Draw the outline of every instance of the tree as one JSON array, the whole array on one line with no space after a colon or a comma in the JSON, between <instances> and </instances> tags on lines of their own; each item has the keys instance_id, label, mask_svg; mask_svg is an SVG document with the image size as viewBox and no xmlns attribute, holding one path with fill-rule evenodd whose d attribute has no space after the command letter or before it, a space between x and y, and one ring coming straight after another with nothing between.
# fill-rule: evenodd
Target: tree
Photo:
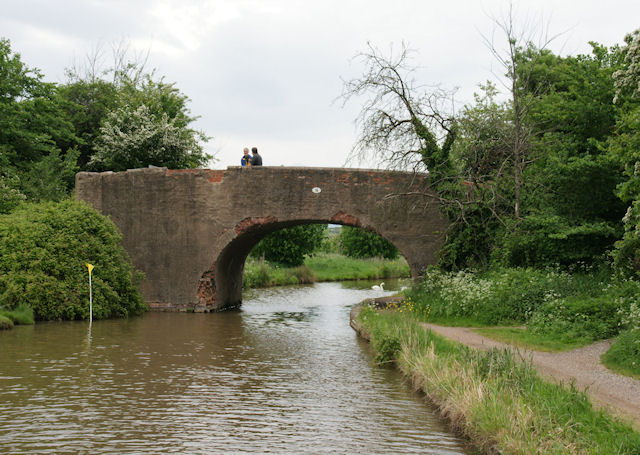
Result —
<instances>
[{"instance_id":1,"label":"tree","mask_svg":"<svg viewBox=\"0 0 640 455\"><path fill-rule=\"evenodd\" d=\"M114 83L98 79L96 80L76 80L58 87L58 91L61 97L68 101L64 106L67 117L74 126L78 141L72 145L79 151L78 165L81 170L88 170L88 164L95 151L95 145L100 134L100 126L109 113L117 110L118 100L118 88Z\"/></svg>"},{"instance_id":2,"label":"tree","mask_svg":"<svg viewBox=\"0 0 640 455\"><path fill-rule=\"evenodd\" d=\"M83 169L98 171L119 170L150 165L179 168L204 166L212 157L204 153L203 146L210 138L202 132L190 127L197 119L188 109L189 98L180 91L175 85L155 76L155 71L147 72L145 68L146 60L130 54L128 47L121 42L113 51L113 64L107 67L103 62L100 47L88 56L84 66L68 69L68 83L60 88L60 93L70 101L68 112L81 138L77 145L80 152L79 162Z\"/></svg>"},{"instance_id":3,"label":"tree","mask_svg":"<svg viewBox=\"0 0 640 455\"><path fill-rule=\"evenodd\" d=\"M520 65L529 75L527 88L521 95L530 99L527 115L523 119L530 130L529 154L535 159L523 170L523 205L520 217L509 221L496 245L496 257L505 265L542 265L550 263L569 264L581 261L591 263L600 259L622 233L620 221L625 209L615 195L615 188L621 182L620 161L602 146L614 130L618 109L613 105L614 89L612 75L621 62L617 47L610 49L592 42L592 54L560 57L549 51L530 46L517 57L521 60Z\"/></svg>"},{"instance_id":4,"label":"tree","mask_svg":"<svg viewBox=\"0 0 640 455\"><path fill-rule=\"evenodd\" d=\"M435 181L448 174L448 151L455 135L453 116L448 110L448 105L452 102L453 92L437 87L425 87L417 85L412 77L415 70L408 62L411 51L403 45L401 51L394 55L393 49L389 56L385 56L377 49L370 44L368 51L357 55L365 66L364 76L344 82L342 98L345 103L355 97L368 96L356 121L360 128L360 135L351 152L351 158L363 159L369 155L374 155L390 168L413 169L417 171L428 171Z\"/></svg>"},{"instance_id":5,"label":"tree","mask_svg":"<svg viewBox=\"0 0 640 455\"><path fill-rule=\"evenodd\" d=\"M616 90L615 101L620 108L621 113L616 124L616 133L609 138L608 145L609 149L624 165L624 181L619 184L617 193L621 200L629 206L623 219L624 235L622 239L616 243L616 247L613 253L616 269L624 275L640 277L640 29L624 37L626 44L621 50L623 65L613 76Z\"/></svg>"},{"instance_id":6,"label":"tree","mask_svg":"<svg viewBox=\"0 0 640 455\"><path fill-rule=\"evenodd\" d=\"M27 198L20 190L20 180L18 176L11 172L7 157L0 153L0 214L5 214L10 212L22 202Z\"/></svg>"},{"instance_id":7,"label":"tree","mask_svg":"<svg viewBox=\"0 0 640 455\"><path fill-rule=\"evenodd\" d=\"M143 104L134 111L127 107L111 112L104 121L95 146L96 150L89 163L90 169L120 171L132 168L145 167L150 164L157 166L165 166L171 168L186 168L197 167L203 164L209 157L202 152L202 148L198 142L199 133L179 127L175 118L171 119L165 112L156 118L148 106Z\"/></svg>"},{"instance_id":8,"label":"tree","mask_svg":"<svg viewBox=\"0 0 640 455\"><path fill-rule=\"evenodd\" d=\"M251 255L255 257L263 257L268 261L290 266L298 266L303 264L305 256L309 256L320 247L326 235L327 225L321 224L308 224L295 226L279 230L265 236L252 250Z\"/></svg>"},{"instance_id":9,"label":"tree","mask_svg":"<svg viewBox=\"0 0 640 455\"><path fill-rule=\"evenodd\" d=\"M396 247L387 240L373 232L347 226L343 226L339 236L339 240L343 254L350 257L358 258L381 257L391 259L398 258L399 252Z\"/></svg>"},{"instance_id":10,"label":"tree","mask_svg":"<svg viewBox=\"0 0 640 455\"><path fill-rule=\"evenodd\" d=\"M369 43L369 50L356 56L365 66L364 74L360 77L344 82L342 98L345 103L354 98L363 96L367 97L356 122L360 130L359 136L350 154L351 159L377 158L389 168L407 169L429 173L429 186L421 194L432 203L435 189L435 202L441 204L443 211L453 223L464 222L464 209L470 202L466 200L459 172L451 158L451 150L457 136L457 124L452 109L454 91L435 86L429 87L417 84L413 78L416 69L409 62L411 51L403 45L399 53L394 54L393 49L387 57ZM405 194L394 194L389 196L402 198ZM419 195L412 189L412 196Z\"/></svg>"},{"instance_id":11,"label":"tree","mask_svg":"<svg viewBox=\"0 0 640 455\"><path fill-rule=\"evenodd\" d=\"M523 59L522 55L533 49L542 51L555 37L549 37L544 27L540 23L518 30L516 24L515 11L511 2L507 15L502 19L492 18L496 28L501 32L506 43L506 49L501 48L493 38L483 37L489 50L505 72L506 81L504 85L510 97L510 107L511 115L510 124L512 128L511 157L511 164L513 179L513 210L516 218L521 217L521 207L524 182L523 175L526 168L535 160L531 155L531 126L526 120L530 110L536 99L539 89L545 90L543 83L535 87L532 83L533 71L539 52L532 52L534 59Z\"/></svg>"},{"instance_id":12,"label":"tree","mask_svg":"<svg viewBox=\"0 0 640 455\"><path fill-rule=\"evenodd\" d=\"M5 39L0 39L0 163L4 167L0 170L6 188L10 180L12 188L34 200L58 200L66 195L73 184L73 177L76 167L77 151L67 145L77 142L73 126L66 118L63 106L66 102L58 96L55 85L44 82L42 74L36 69L27 67L20 59L20 54L13 53L9 41ZM42 170L54 167L56 171L42 175ZM34 186L33 182L44 182Z\"/></svg>"}]
</instances>

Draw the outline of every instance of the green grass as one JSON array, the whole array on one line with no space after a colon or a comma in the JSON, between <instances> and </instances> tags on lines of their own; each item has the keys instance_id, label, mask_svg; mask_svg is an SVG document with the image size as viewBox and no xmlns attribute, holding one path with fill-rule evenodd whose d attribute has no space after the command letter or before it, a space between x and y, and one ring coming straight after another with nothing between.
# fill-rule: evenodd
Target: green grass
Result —
<instances>
[{"instance_id":1,"label":"green grass","mask_svg":"<svg viewBox=\"0 0 640 455\"><path fill-rule=\"evenodd\" d=\"M602 363L613 371L617 373L640 379L640 329L623 331L607 352L601 356Z\"/></svg>"},{"instance_id":2,"label":"green grass","mask_svg":"<svg viewBox=\"0 0 640 455\"><path fill-rule=\"evenodd\" d=\"M317 281L336 281L366 279L370 280L393 277L409 277L410 273L409 266L404 258L392 260L379 258L357 259L334 253L321 253L305 260L305 265L309 267L316 277Z\"/></svg>"},{"instance_id":3,"label":"green grass","mask_svg":"<svg viewBox=\"0 0 640 455\"><path fill-rule=\"evenodd\" d=\"M510 327L483 327L474 329L479 334L498 341L527 349L540 351L551 352L565 351L581 347L590 343L586 340L575 340L571 342L563 342L553 335L533 333L524 328Z\"/></svg>"},{"instance_id":4,"label":"green grass","mask_svg":"<svg viewBox=\"0 0 640 455\"><path fill-rule=\"evenodd\" d=\"M315 282L315 277L311 270L305 265L297 267L283 267L271 264L261 259L257 260L253 259L248 259L245 264L244 275L244 288L270 287L271 286L286 285L307 284Z\"/></svg>"},{"instance_id":5,"label":"green grass","mask_svg":"<svg viewBox=\"0 0 640 455\"><path fill-rule=\"evenodd\" d=\"M395 277L409 277L409 267L404 258L390 260L378 258L364 259L355 259L332 253L319 253L311 258L307 258L302 266L296 267L285 267L270 263L260 259L248 258L245 264L244 275L244 288L250 288L283 285L307 284L319 281L336 281L366 279L377 279Z\"/></svg>"},{"instance_id":6,"label":"green grass","mask_svg":"<svg viewBox=\"0 0 640 455\"><path fill-rule=\"evenodd\" d=\"M628 425L603 411L594 409L587 396L573 387L545 381L539 377L533 367L508 350L477 351L448 340L421 327L418 320L410 313L378 312L370 308L364 308L358 318L369 338L380 362L393 361L438 407L457 431L466 436L479 451L484 453L535 454L628 454L640 453L640 435Z\"/></svg>"},{"instance_id":7,"label":"green grass","mask_svg":"<svg viewBox=\"0 0 640 455\"><path fill-rule=\"evenodd\" d=\"M474 318L461 316L457 317L447 316L430 316L425 322L431 323L444 326L477 328L486 327L487 324Z\"/></svg>"},{"instance_id":8,"label":"green grass","mask_svg":"<svg viewBox=\"0 0 640 455\"><path fill-rule=\"evenodd\" d=\"M19 304L15 309L10 311L8 310L0 309L0 315L10 320L13 324L26 325L34 325L34 314L33 309L29 306L25 304Z\"/></svg>"}]
</instances>

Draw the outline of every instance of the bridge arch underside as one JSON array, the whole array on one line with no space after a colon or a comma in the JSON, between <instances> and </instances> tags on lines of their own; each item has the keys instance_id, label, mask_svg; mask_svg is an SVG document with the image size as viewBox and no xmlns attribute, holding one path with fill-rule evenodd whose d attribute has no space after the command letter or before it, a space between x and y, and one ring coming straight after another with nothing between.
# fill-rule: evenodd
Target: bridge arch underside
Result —
<instances>
[{"instance_id":1,"label":"bridge arch underside","mask_svg":"<svg viewBox=\"0 0 640 455\"><path fill-rule=\"evenodd\" d=\"M384 233L371 228L364 228L356 223L338 222L334 220L314 219L303 219L255 224L234 238L223 248L210 269L205 272L200 279L198 293L199 302L197 306L200 311L220 311L239 307L242 302L242 293L244 266L246 259L251 251L266 235L279 230L299 225L314 224L338 224L362 228L380 235L393 243L407 260L411 269L411 277L416 277L421 272L415 266L416 261L412 261L410 252L406 252L406 245L387 237Z\"/></svg>"}]
</instances>

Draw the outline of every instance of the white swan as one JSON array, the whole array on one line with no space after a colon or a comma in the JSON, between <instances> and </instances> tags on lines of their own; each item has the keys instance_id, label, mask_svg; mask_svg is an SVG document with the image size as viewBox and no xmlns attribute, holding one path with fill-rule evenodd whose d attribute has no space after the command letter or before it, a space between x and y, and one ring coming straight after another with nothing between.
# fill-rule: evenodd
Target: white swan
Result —
<instances>
[{"instance_id":1,"label":"white swan","mask_svg":"<svg viewBox=\"0 0 640 455\"><path fill-rule=\"evenodd\" d=\"M373 290L380 291L384 291L383 285L386 284L383 282L379 284L381 285L373 285L372 288Z\"/></svg>"}]
</instances>

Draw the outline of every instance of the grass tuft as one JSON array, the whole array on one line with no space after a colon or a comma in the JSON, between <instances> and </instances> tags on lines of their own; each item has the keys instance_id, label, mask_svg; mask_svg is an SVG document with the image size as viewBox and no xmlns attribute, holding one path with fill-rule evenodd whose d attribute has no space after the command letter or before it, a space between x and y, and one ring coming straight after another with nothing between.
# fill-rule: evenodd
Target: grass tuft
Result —
<instances>
[{"instance_id":1,"label":"grass tuft","mask_svg":"<svg viewBox=\"0 0 640 455\"><path fill-rule=\"evenodd\" d=\"M602 362L609 368L616 372L640 379L640 329L623 331L616 341L602 357Z\"/></svg>"},{"instance_id":2,"label":"grass tuft","mask_svg":"<svg viewBox=\"0 0 640 455\"><path fill-rule=\"evenodd\" d=\"M34 314L33 309L29 306L25 304L19 304L16 308L10 311L0 309L0 316L3 316L8 319L14 324L25 325L34 325Z\"/></svg>"}]
</instances>

